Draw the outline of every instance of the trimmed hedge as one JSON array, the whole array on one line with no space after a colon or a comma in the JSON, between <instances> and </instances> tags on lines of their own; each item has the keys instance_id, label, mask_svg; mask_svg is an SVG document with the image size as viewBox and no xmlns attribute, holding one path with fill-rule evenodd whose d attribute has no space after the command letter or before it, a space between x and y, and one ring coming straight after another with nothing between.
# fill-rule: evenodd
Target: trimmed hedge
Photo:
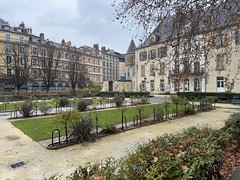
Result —
<instances>
[{"instance_id":1,"label":"trimmed hedge","mask_svg":"<svg viewBox=\"0 0 240 180\"><path fill-rule=\"evenodd\" d=\"M231 102L232 99L240 99L240 93L223 92L177 92L177 95L188 100L199 100L203 98L206 98L212 96L210 97L214 97L218 100L216 101Z\"/></svg>"},{"instance_id":2,"label":"trimmed hedge","mask_svg":"<svg viewBox=\"0 0 240 180\"><path fill-rule=\"evenodd\" d=\"M97 96L106 97L114 97L116 93L117 94L125 94L123 95L127 98L130 98L131 96L138 97L147 96L147 97L149 96L149 92L113 92L101 91L103 92L99 92L98 91Z\"/></svg>"},{"instance_id":3,"label":"trimmed hedge","mask_svg":"<svg viewBox=\"0 0 240 180\"><path fill-rule=\"evenodd\" d=\"M40 92L34 92L24 91L13 93L6 95L0 95L0 101L3 102L21 101L26 100L48 100L53 99L57 97L75 98L76 97L80 98L83 97L91 97L95 96L106 97L114 97L116 93L117 94L124 94L125 98L136 97L149 96L149 92L94 92L90 89L75 89L77 90L61 91L54 91L44 92L38 91Z\"/></svg>"}]
</instances>

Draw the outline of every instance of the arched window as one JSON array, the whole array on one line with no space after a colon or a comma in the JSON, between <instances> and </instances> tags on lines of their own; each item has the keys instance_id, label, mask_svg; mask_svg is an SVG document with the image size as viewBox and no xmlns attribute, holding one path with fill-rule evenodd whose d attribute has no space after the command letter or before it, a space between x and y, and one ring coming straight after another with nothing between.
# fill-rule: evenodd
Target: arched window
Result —
<instances>
[{"instance_id":1,"label":"arched window","mask_svg":"<svg viewBox=\"0 0 240 180\"><path fill-rule=\"evenodd\" d=\"M189 91L190 87L189 89L189 79L185 79L184 82L184 92L185 92Z\"/></svg>"}]
</instances>

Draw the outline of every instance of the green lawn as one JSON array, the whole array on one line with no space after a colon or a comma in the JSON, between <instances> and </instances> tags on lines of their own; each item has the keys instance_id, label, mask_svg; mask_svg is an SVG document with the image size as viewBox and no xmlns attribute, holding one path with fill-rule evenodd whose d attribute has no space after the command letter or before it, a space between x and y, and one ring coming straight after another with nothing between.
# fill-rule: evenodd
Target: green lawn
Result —
<instances>
[{"instance_id":1,"label":"green lawn","mask_svg":"<svg viewBox=\"0 0 240 180\"><path fill-rule=\"evenodd\" d=\"M47 116L49 117L33 118L24 119L22 120L12 121L12 124L34 140L38 141L51 138L51 133L54 129L59 128L63 134L60 135L64 135L62 129L63 131L63 127L64 126L59 123L57 123L56 116ZM109 109L107 110L95 111L91 113L94 120L98 116L99 126L102 127L107 124L111 124L115 125L117 124L121 124L121 114L122 116L121 110L117 109ZM133 117L138 114L138 108L141 106L135 107L129 107L125 108L124 116L125 116L128 122L133 121ZM153 107L162 107L163 109L163 106L159 104L151 104L153 105L148 105L142 106L144 110L143 113L143 117L153 117ZM172 104L169 108L170 111L176 106ZM84 112L81 114L89 114L89 112ZM180 107L179 110L183 110L183 107Z\"/></svg>"}]
</instances>

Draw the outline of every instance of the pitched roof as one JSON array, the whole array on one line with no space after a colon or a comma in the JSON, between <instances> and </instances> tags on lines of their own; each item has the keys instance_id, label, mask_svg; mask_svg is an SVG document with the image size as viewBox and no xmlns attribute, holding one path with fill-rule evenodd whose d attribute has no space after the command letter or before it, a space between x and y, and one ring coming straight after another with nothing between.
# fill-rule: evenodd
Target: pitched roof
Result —
<instances>
[{"instance_id":1,"label":"pitched roof","mask_svg":"<svg viewBox=\"0 0 240 180\"><path fill-rule=\"evenodd\" d=\"M130 44L126 53L126 54L131 53L133 53L135 51L136 47L136 46L133 40L131 40Z\"/></svg>"}]
</instances>

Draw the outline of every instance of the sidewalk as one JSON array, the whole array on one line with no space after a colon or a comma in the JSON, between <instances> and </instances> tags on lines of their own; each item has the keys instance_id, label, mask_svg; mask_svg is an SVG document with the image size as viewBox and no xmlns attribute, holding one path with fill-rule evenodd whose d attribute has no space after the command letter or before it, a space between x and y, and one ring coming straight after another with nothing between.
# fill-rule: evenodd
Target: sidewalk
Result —
<instances>
[{"instance_id":1,"label":"sidewalk","mask_svg":"<svg viewBox=\"0 0 240 180\"><path fill-rule=\"evenodd\" d=\"M207 125L213 128L220 128L224 126L224 122L232 113L240 111L240 106L217 104L218 109L208 112L200 113L195 115L182 118L148 126L136 129L118 134L105 137L94 143L87 143L79 144L57 150L48 150L42 147L39 143L32 140L15 127L7 120L8 116L0 116L0 179L42 179L47 178L53 175L62 176L61 179L62 179L71 173L80 165L85 165L89 162L93 163L98 162L109 157L120 158L127 154L127 150L133 149L138 144L144 143L150 141L148 140L167 133L176 133L181 131L185 128L192 126L205 126ZM25 164L23 166L16 168L12 168L10 165L21 161Z\"/></svg>"}]
</instances>

